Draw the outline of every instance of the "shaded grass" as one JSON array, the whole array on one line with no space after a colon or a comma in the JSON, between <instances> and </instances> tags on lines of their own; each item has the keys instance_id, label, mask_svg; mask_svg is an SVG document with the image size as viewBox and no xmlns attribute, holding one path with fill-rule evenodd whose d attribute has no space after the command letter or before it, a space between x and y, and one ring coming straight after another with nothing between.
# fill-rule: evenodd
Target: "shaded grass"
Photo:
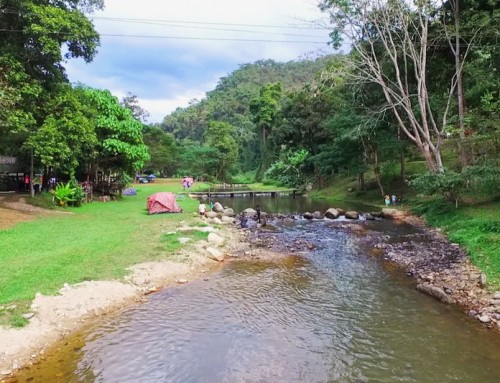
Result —
<instances>
[{"instance_id":1,"label":"shaded grass","mask_svg":"<svg viewBox=\"0 0 500 383\"><path fill-rule=\"evenodd\" d=\"M14 228L0 231L0 262L2 269L0 276L0 305L15 302L23 302L31 300L38 291L44 294L54 294L66 283L72 284L87 280L118 279L126 274L126 268L137 263L153 260L168 259L180 246L165 247L161 241L162 235L178 226L180 221L191 221L199 203L186 197L178 197L178 203L185 212L178 214L147 215L146 202L148 196L159 191L182 191L179 179L151 184L135 185L138 192L137 196L125 196L119 201L103 203L96 202L77 208L65 209L74 214L66 214L18 224Z\"/></svg>"}]
</instances>

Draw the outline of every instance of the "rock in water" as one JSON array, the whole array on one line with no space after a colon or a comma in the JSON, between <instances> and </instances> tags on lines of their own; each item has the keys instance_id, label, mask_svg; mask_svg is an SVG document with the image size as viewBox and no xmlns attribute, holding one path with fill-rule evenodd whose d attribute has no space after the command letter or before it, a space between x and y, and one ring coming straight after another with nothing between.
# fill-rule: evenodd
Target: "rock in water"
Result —
<instances>
[{"instance_id":1,"label":"rock in water","mask_svg":"<svg viewBox=\"0 0 500 383\"><path fill-rule=\"evenodd\" d=\"M425 284L421 284L417 285L417 290L430 296L442 302L451 304L453 301L450 296L448 296L444 290L436 286L430 284L424 283Z\"/></svg>"}]
</instances>

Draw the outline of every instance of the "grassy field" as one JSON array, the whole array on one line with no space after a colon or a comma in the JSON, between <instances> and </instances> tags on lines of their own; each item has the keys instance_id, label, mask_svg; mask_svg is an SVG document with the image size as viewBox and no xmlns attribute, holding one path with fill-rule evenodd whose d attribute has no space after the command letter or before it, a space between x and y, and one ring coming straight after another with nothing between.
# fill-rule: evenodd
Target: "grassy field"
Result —
<instances>
[{"instance_id":1,"label":"grassy field","mask_svg":"<svg viewBox=\"0 0 500 383\"><path fill-rule=\"evenodd\" d=\"M181 220L192 221L196 217L198 202L185 196L178 196L177 201L184 212L179 214L148 215L146 208L147 197L155 192L164 191L181 192L182 188L179 180L159 180L157 183L134 185L138 192L136 196L124 196L122 200L104 203L96 202L77 208L63 209L72 214L63 214L21 223L10 229L0 231L0 262L2 269L0 275L0 305L9 307L14 302L18 309L11 310L0 310L0 323L22 324L18 315L38 291L44 294L54 294L66 283L72 284L87 280L119 279L125 275L127 267L144 261L167 259L175 259L175 252L180 246L175 235L164 235L175 228ZM205 185L195 184L197 190Z\"/></svg>"}]
</instances>

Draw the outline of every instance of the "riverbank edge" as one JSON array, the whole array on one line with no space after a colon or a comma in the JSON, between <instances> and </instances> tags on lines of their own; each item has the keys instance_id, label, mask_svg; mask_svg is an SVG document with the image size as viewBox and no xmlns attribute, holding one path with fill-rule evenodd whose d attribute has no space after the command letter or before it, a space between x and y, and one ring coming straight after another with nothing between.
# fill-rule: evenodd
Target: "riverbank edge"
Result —
<instances>
[{"instance_id":1,"label":"riverbank edge","mask_svg":"<svg viewBox=\"0 0 500 383\"><path fill-rule=\"evenodd\" d=\"M212 226L192 227L187 228L191 230L213 231L225 240L218 246L201 240L181 251L179 258L187 258L188 262L164 261L150 262L133 265L129 268L130 272L122 281L87 281L74 285L65 284L59 291L58 295L47 296L37 293L32 303L29 324L21 329L0 327L0 383L6 382L21 369L31 367L45 358L46 352L72 334L83 328L145 301L148 295L170 287L184 284L205 278L221 269L224 264L244 253L245 242L239 229L231 225L216 228ZM206 257L206 246L215 247L226 257L223 263ZM180 226L177 230L181 232L186 229Z\"/></svg>"},{"instance_id":2,"label":"riverbank edge","mask_svg":"<svg viewBox=\"0 0 500 383\"><path fill-rule=\"evenodd\" d=\"M124 282L114 281L90 281L71 286L65 285L56 296L37 295L33 301L32 308L37 314L30 320L30 324L22 329L0 329L0 383L5 382L20 369L30 367L44 359L46 351L70 335L89 325L145 301L147 295L174 286L205 278L217 271L227 262L245 255L248 251L250 242L247 231L243 231L233 225L228 225L215 230L224 238L225 243L220 249L227 257L225 262L216 262L201 254L201 249L208 244L201 240L184 255L189 256L189 263L166 261L140 264L130 267L131 273ZM497 307L490 304L495 294L487 291L481 283L481 271L471 263L462 248L450 242L439 229L430 227L422 218L411 214L405 210L403 215L396 220L418 227L448 248L458 250L460 256L454 264L464 268L468 274L467 283L458 295L465 296L466 300L446 299L441 298L450 295L443 286L443 279L449 277L451 268L444 268L437 272L416 267L413 262L410 267L403 257L396 257L390 254L392 249L380 245L385 243L378 235L374 241L364 240L365 244L380 252L375 255L383 257L384 261L394 264L409 276L415 279L419 291L445 303L456 305L488 327L500 330L500 303L494 314L499 316L485 320L484 316ZM276 252L264 250L258 255L254 247L250 259L272 259L277 256L286 256L286 252ZM340 227L346 228L361 238L368 237L354 220L341 223ZM422 256L419 252L413 252L416 257Z\"/></svg>"},{"instance_id":3,"label":"riverbank edge","mask_svg":"<svg viewBox=\"0 0 500 383\"><path fill-rule=\"evenodd\" d=\"M416 215L405 209L396 209L400 212L392 220L401 221L424 231L425 235L429 236L431 243L426 245L433 248L433 254L429 255L415 242L402 242L398 246L387 242L385 238L377 235L371 238L365 238L364 243L372 248L375 254L383 258L384 262L391 264L404 272L415 281L417 290L445 304L452 304L459 308L466 314L482 323L486 327L500 332L500 291L491 291L487 290L486 276L480 269L471 262L466 248L450 241L446 233L440 228L430 226L423 217Z\"/></svg>"}]
</instances>

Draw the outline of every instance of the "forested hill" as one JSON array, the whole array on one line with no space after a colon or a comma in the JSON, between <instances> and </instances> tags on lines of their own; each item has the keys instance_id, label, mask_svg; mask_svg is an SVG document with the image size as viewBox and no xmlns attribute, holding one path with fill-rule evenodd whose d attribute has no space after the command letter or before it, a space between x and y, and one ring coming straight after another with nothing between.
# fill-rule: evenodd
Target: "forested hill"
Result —
<instances>
[{"instance_id":1,"label":"forested hill","mask_svg":"<svg viewBox=\"0 0 500 383\"><path fill-rule=\"evenodd\" d=\"M327 64L331 60L331 56L324 56L313 60L304 60L281 63L271 60L263 60L252 63L244 64L234 71L221 79L215 89L208 92L203 100L195 102L186 108L179 108L171 114L165 117L161 125L165 131L173 134L177 140L189 139L198 142L202 142L204 133L209 121L216 121L227 122L236 128L236 137L244 140L249 135L255 134L250 109L250 100L259 95L260 87L270 83L280 83L284 92L301 89L305 84L310 83Z\"/></svg>"}]
</instances>

